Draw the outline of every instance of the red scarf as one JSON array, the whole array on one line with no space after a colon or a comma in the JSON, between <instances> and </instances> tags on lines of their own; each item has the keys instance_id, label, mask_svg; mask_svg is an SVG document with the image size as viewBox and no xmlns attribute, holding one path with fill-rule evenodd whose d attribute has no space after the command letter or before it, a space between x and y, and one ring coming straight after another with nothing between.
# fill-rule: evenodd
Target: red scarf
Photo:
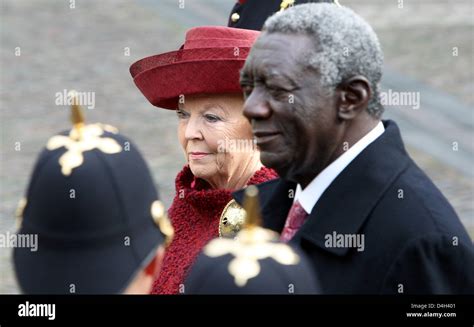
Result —
<instances>
[{"instance_id":1,"label":"red scarf","mask_svg":"<svg viewBox=\"0 0 474 327\"><path fill-rule=\"evenodd\" d=\"M153 284L152 294L173 294L186 292L179 287L183 284L189 270L195 259L204 246L212 239L218 237L218 225L221 214L225 206L232 198L232 190L220 189L214 189L205 181L194 176L189 167L185 166L176 178L176 195L172 204L168 211L169 216L175 231L175 237L166 252L160 274ZM258 184L279 177L272 169L263 167L249 180L248 185Z\"/></svg>"}]
</instances>

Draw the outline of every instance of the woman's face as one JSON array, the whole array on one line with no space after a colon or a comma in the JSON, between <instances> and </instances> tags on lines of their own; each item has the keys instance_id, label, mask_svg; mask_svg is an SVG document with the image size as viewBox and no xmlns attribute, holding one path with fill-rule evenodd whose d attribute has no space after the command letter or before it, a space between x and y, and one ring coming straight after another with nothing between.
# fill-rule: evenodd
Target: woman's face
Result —
<instances>
[{"instance_id":1,"label":"woman's face","mask_svg":"<svg viewBox=\"0 0 474 327\"><path fill-rule=\"evenodd\" d=\"M195 176L205 180L215 187L225 185L227 181L251 164L259 154L256 150L250 124L243 114L243 97L239 94L208 95L186 96L184 103L180 104L177 113L179 119L178 136L191 170Z\"/></svg>"}]
</instances>

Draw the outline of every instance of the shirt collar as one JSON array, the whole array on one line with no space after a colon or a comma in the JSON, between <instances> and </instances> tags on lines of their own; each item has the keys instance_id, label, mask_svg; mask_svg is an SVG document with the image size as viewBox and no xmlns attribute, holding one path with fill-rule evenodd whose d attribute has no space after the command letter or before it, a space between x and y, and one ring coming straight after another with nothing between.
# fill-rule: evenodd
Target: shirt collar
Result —
<instances>
[{"instance_id":1,"label":"shirt collar","mask_svg":"<svg viewBox=\"0 0 474 327\"><path fill-rule=\"evenodd\" d=\"M382 135L385 129L383 123L380 121L374 128L351 147L344 153L329 165L308 184L308 186L303 190L300 184L297 185L294 200L299 202L305 211L310 214L315 205L323 193L340 173L369 145L381 135Z\"/></svg>"}]
</instances>

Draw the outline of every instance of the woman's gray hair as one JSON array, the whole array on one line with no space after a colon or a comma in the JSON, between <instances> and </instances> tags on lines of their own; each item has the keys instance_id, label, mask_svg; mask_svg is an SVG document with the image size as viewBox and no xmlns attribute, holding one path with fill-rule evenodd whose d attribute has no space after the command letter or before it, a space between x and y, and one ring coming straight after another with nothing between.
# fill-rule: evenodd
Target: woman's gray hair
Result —
<instances>
[{"instance_id":1,"label":"woman's gray hair","mask_svg":"<svg viewBox=\"0 0 474 327\"><path fill-rule=\"evenodd\" d=\"M283 12L274 14L264 24L263 31L270 33L292 33L299 34L304 33L314 39L315 47L310 50L304 64L316 69L321 75L321 84L334 90L342 81L352 76L363 75L369 80L373 93L368 105L368 112L375 117L380 117L383 111L383 107L380 100L380 82L382 75L383 55L379 41L371 26L361 17L348 8L339 6L335 4L319 3L312 3L298 5Z\"/></svg>"}]
</instances>

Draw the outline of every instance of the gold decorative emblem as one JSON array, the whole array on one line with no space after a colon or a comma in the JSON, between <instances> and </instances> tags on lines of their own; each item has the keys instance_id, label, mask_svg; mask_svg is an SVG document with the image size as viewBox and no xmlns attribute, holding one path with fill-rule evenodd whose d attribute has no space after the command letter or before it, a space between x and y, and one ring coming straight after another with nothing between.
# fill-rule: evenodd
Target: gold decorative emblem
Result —
<instances>
[{"instance_id":1,"label":"gold decorative emblem","mask_svg":"<svg viewBox=\"0 0 474 327\"><path fill-rule=\"evenodd\" d=\"M246 219L243 230L239 232L234 240L223 238L212 240L204 249L204 254L210 257L217 257L232 253L234 257L229 264L228 271L232 275L237 286L242 287L246 285L249 279L253 278L259 275L261 269L259 261L267 258L271 258L283 265L295 265L300 261L299 257L287 244L281 243L277 243L278 239L278 234L270 230L265 229L259 226L261 220L258 202L258 189L254 186L249 186L246 190L246 197L244 201L244 206L246 213Z\"/></svg>"},{"instance_id":2,"label":"gold decorative emblem","mask_svg":"<svg viewBox=\"0 0 474 327\"><path fill-rule=\"evenodd\" d=\"M241 229L245 221L246 212L235 200L231 200L224 208L220 217L219 224L219 236L227 238L234 238Z\"/></svg>"},{"instance_id":3,"label":"gold decorative emblem","mask_svg":"<svg viewBox=\"0 0 474 327\"><path fill-rule=\"evenodd\" d=\"M77 103L77 97L73 91L71 91L74 98L74 103L72 106L72 116L73 127L68 136L61 135L57 135L50 138L46 146L47 150L54 150L64 146L67 150L59 159L59 163L61 167L61 171L65 176L69 176L74 168L79 167L84 162L83 152L92 150L96 148L105 153L110 154L121 152L122 148L114 138L105 137L101 137L105 131L113 133L117 133L117 129L113 126L101 124L96 124L84 125L84 119L80 107Z\"/></svg>"},{"instance_id":4,"label":"gold decorative emblem","mask_svg":"<svg viewBox=\"0 0 474 327\"><path fill-rule=\"evenodd\" d=\"M240 15L237 13L233 13L231 16L231 20L234 24L235 23L240 19Z\"/></svg>"},{"instance_id":5,"label":"gold decorative emblem","mask_svg":"<svg viewBox=\"0 0 474 327\"><path fill-rule=\"evenodd\" d=\"M295 2L294 0L283 0L280 5L280 8L279 12L281 12L287 9L288 8L293 6Z\"/></svg>"},{"instance_id":6,"label":"gold decorative emblem","mask_svg":"<svg viewBox=\"0 0 474 327\"><path fill-rule=\"evenodd\" d=\"M279 12L282 12L290 7L294 6L295 2L294 0L283 0L280 5L280 8ZM333 0L336 5L340 7L342 7L339 2L338 0Z\"/></svg>"},{"instance_id":7,"label":"gold decorative emblem","mask_svg":"<svg viewBox=\"0 0 474 327\"><path fill-rule=\"evenodd\" d=\"M15 215L17 222L17 228L20 228L22 223L23 218L23 214L27 204L27 200L24 196L19 202L16 209L15 214Z\"/></svg>"},{"instance_id":8,"label":"gold decorative emblem","mask_svg":"<svg viewBox=\"0 0 474 327\"><path fill-rule=\"evenodd\" d=\"M174 236L174 230L170 221L165 211L164 206L162 202L157 200L152 203L151 210L151 214L154 220L155 224L159 227L160 231L164 234L166 238L165 242L167 247L170 244Z\"/></svg>"}]
</instances>

